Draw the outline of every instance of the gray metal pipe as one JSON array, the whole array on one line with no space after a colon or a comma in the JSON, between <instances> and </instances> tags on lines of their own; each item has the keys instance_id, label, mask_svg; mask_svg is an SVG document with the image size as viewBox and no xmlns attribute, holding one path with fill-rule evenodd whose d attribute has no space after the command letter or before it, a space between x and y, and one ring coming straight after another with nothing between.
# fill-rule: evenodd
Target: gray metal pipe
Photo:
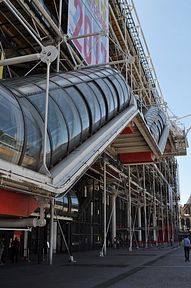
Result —
<instances>
[{"instance_id":1,"label":"gray metal pipe","mask_svg":"<svg viewBox=\"0 0 191 288\"><path fill-rule=\"evenodd\" d=\"M40 59L41 57L42 56L38 53L34 54L22 56L10 58L8 59L0 60L0 66L14 65L17 64L24 63L32 61L36 61Z\"/></svg>"},{"instance_id":2,"label":"gray metal pipe","mask_svg":"<svg viewBox=\"0 0 191 288\"><path fill-rule=\"evenodd\" d=\"M33 0L33 2L42 14L43 16L51 26L55 33L62 39L64 35L63 34L59 29L58 27L52 19L50 15L49 15L41 4L38 0Z\"/></svg>"},{"instance_id":3,"label":"gray metal pipe","mask_svg":"<svg viewBox=\"0 0 191 288\"><path fill-rule=\"evenodd\" d=\"M38 218L24 218L22 219L0 219L0 228L23 228L34 227L41 226L41 227L46 225L46 220L42 221L42 219L40 222Z\"/></svg>"},{"instance_id":4,"label":"gray metal pipe","mask_svg":"<svg viewBox=\"0 0 191 288\"><path fill-rule=\"evenodd\" d=\"M21 23L27 30L35 40L40 46L41 47L42 47L42 43L41 42L36 35L36 32L34 30L29 24L24 17L20 13L12 3L8 0L5 0L3 1L9 9Z\"/></svg>"}]
</instances>

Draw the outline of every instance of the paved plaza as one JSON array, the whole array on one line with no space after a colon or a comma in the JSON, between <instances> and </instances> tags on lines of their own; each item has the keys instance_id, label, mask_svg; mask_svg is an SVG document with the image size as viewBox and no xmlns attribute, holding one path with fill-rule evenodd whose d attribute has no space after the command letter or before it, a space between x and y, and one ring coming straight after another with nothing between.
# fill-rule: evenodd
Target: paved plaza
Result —
<instances>
[{"instance_id":1,"label":"paved plaza","mask_svg":"<svg viewBox=\"0 0 191 288\"><path fill-rule=\"evenodd\" d=\"M25 287L30 288L34 287L59 288L63 287L72 288L99 288L112 287L121 288L125 287L136 288L146 288L185 287L183 288L191 287L191 262L184 262L183 247L160 247L141 249L130 252L126 249L107 249L107 256L103 257L99 257L99 251L92 251L74 254L75 263L69 263L67 255L55 255L52 267L45 263L39 265L33 262L29 263L21 262L17 264L7 264L0 267L0 288L20 288Z\"/></svg>"}]
</instances>

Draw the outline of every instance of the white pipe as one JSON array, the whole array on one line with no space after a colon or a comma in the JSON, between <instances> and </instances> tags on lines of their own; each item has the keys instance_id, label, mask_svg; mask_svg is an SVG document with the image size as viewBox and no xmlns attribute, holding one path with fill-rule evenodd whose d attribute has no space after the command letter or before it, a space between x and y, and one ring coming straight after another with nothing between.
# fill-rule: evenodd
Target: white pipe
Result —
<instances>
[{"instance_id":1,"label":"white pipe","mask_svg":"<svg viewBox=\"0 0 191 288\"><path fill-rule=\"evenodd\" d=\"M0 66L14 65L17 64L24 63L32 61L36 61L40 59L40 57L41 57L39 53L35 53L37 54L34 54L22 56L10 58L8 59L0 60Z\"/></svg>"},{"instance_id":2,"label":"white pipe","mask_svg":"<svg viewBox=\"0 0 191 288\"><path fill-rule=\"evenodd\" d=\"M145 167L143 164L143 189L144 195L143 193L144 201L144 220L145 224L144 222L145 226L145 248L149 247L148 246L148 234L147 219L147 212L146 197L146 193L145 178Z\"/></svg>"},{"instance_id":3,"label":"white pipe","mask_svg":"<svg viewBox=\"0 0 191 288\"><path fill-rule=\"evenodd\" d=\"M113 209L112 220L112 244L114 244L114 240L116 237L116 193L112 194L112 205Z\"/></svg>"},{"instance_id":4,"label":"white pipe","mask_svg":"<svg viewBox=\"0 0 191 288\"><path fill-rule=\"evenodd\" d=\"M78 39L87 38L87 37L100 36L106 36L106 35L105 31L101 30L101 31L93 33L86 34L75 36L67 37L66 40L67 41Z\"/></svg>"},{"instance_id":5,"label":"white pipe","mask_svg":"<svg viewBox=\"0 0 191 288\"><path fill-rule=\"evenodd\" d=\"M104 159L104 191L103 198L104 202L103 200L104 206L104 241L103 248L104 256L106 256L106 241L107 233L106 228L107 230L106 224L107 226L106 219L107 218L106 211L106 196L107 198L106 191L106 184L107 186L106 181L106 163Z\"/></svg>"},{"instance_id":6,"label":"white pipe","mask_svg":"<svg viewBox=\"0 0 191 288\"><path fill-rule=\"evenodd\" d=\"M25 231L24 234L24 258L27 259L28 253L28 231Z\"/></svg>"},{"instance_id":7,"label":"white pipe","mask_svg":"<svg viewBox=\"0 0 191 288\"><path fill-rule=\"evenodd\" d=\"M45 174L50 175L50 173L47 167L46 162L47 144L47 135L48 117L48 113L49 95L49 86L50 68L50 62L48 62L47 65L47 69L46 86L46 91L45 104L45 108L44 125L44 135L43 152L43 163L41 168L40 171Z\"/></svg>"},{"instance_id":8,"label":"white pipe","mask_svg":"<svg viewBox=\"0 0 191 288\"><path fill-rule=\"evenodd\" d=\"M138 241L141 242L142 242L142 232L141 227L142 229L141 216L141 207L138 207L138 227L140 230L138 232Z\"/></svg>"},{"instance_id":9,"label":"white pipe","mask_svg":"<svg viewBox=\"0 0 191 288\"><path fill-rule=\"evenodd\" d=\"M22 219L0 219L0 227L3 228L26 228L30 227L45 226L46 223L45 218L43 222L41 220L40 222L38 218L24 218Z\"/></svg>"},{"instance_id":10,"label":"white pipe","mask_svg":"<svg viewBox=\"0 0 191 288\"><path fill-rule=\"evenodd\" d=\"M157 218L156 207L156 198L155 183L155 175L154 166L153 169L153 213L154 211L153 216L153 238L156 244L156 246L158 245L157 240L157 220L156 216Z\"/></svg>"},{"instance_id":11,"label":"white pipe","mask_svg":"<svg viewBox=\"0 0 191 288\"><path fill-rule=\"evenodd\" d=\"M33 2L42 14L45 19L46 19L53 29L57 35L61 37L62 39L63 37L63 35L55 23L50 16L46 11L38 0L33 0Z\"/></svg>"},{"instance_id":12,"label":"white pipe","mask_svg":"<svg viewBox=\"0 0 191 288\"><path fill-rule=\"evenodd\" d=\"M42 46L42 44L36 36L34 32L33 31L32 27L28 27L28 24L27 24L25 19L24 18L19 12L13 5L9 0L5 0L3 1L9 9L21 23L27 30L35 40L40 46L41 48Z\"/></svg>"},{"instance_id":13,"label":"white pipe","mask_svg":"<svg viewBox=\"0 0 191 288\"><path fill-rule=\"evenodd\" d=\"M31 233L31 228L0 228L0 231L30 231Z\"/></svg>"},{"instance_id":14,"label":"white pipe","mask_svg":"<svg viewBox=\"0 0 191 288\"><path fill-rule=\"evenodd\" d=\"M60 0L59 5L59 31L61 32L62 17L62 0ZM58 48L57 46L58 51L57 64L57 72L59 72L59 66L60 62L59 64L60 60L60 43L58 43Z\"/></svg>"},{"instance_id":15,"label":"white pipe","mask_svg":"<svg viewBox=\"0 0 191 288\"><path fill-rule=\"evenodd\" d=\"M54 199L51 199L50 205L51 207L50 206L51 211L50 220L50 243L49 258L49 264L52 265L53 259L53 246L54 230Z\"/></svg>"},{"instance_id":16,"label":"white pipe","mask_svg":"<svg viewBox=\"0 0 191 288\"><path fill-rule=\"evenodd\" d=\"M132 235L133 237L132 230L132 217L131 213L132 215L131 198L131 179L130 175L131 177L130 170L131 172L130 168L130 164L128 167L128 179L129 177L128 184L128 195L129 193L128 201L129 199L128 204L128 219L129 235L129 251L132 251Z\"/></svg>"}]
</instances>

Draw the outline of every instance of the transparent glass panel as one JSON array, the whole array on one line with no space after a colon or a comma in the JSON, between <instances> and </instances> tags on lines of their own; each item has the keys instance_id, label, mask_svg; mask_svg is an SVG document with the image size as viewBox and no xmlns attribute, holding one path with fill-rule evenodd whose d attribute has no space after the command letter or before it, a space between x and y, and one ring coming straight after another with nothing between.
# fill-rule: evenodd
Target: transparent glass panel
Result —
<instances>
[{"instance_id":1,"label":"transparent glass panel","mask_svg":"<svg viewBox=\"0 0 191 288\"><path fill-rule=\"evenodd\" d=\"M61 212L66 215L67 213L68 215L69 206L69 202L67 194L66 196L62 196L55 198L55 209L59 210Z\"/></svg>"},{"instance_id":2,"label":"transparent glass panel","mask_svg":"<svg viewBox=\"0 0 191 288\"><path fill-rule=\"evenodd\" d=\"M97 98L95 94L92 90L87 84L88 83L77 84L76 86L81 92L86 100L87 105L88 105L90 110L92 122L92 131L95 131L101 124L100 125L101 115L101 110L100 105Z\"/></svg>"},{"instance_id":3,"label":"transparent glass panel","mask_svg":"<svg viewBox=\"0 0 191 288\"><path fill-rule=\"evenodd\" d=\"M23 109L25 125L25 146L24 155L22 161L22 166L29 168L33 170L38 170L39 167L40 169L40 164L42 145L42 134L39 123L40 121L39 116L36 112L33 116L32 110L34 109L30 103L28 103L27 99L22 98L21 101ZM50 145L46 145L48 146L47 150L48 150L50 154Z\"/></svg>"},{"instance_id":4,"label":"transparent glass panel","mask_svg":"<svg viewBox=\"0 0 191 288\"><path fill-rule=\"evenodd\" d=\"M70 198L71 202L71 210L70 208L71 215L75 216L75 214L76 216L79 210L79 202L77 197L75 191L71 190L69 193Z\"/></svg>"},{"instance_id":5,"label":"transparent glass panel","mask_svg":"<svg viewBox=\"0 0 191 288\"><path fill-rule=\"evenodd\" d=\"M101 114L101 122L102 124L105 120L106 116L106 105L105 101L106 101L101 89L93 82L89 82L88 85L92 90L96 96L98 100L99 106L100 104Z\"/></svg>"},{"instance_id":6,"label":"transparent glass panel","mask_svg":"<svg viewBox=\"0 0 191 288\"><path fill-rule=\"evenodd\" d=\"M79 113L74 103L70 97L63 89L59 88L50 92L51 97L54 99L62 112L66 121L69 131L69 142L70 140L69 147L70 152L75 146L79 144L81 138L82 128Z\"/></svg>"},{"instance_id":7,"label":"transparent glass panel","mask_svg":"<svg viewBox=\"0 0 191 288\"><path fill-rule=\"evenodd\" d=\"M87 78L87 76L91 79L99 79L100 77L94 73L95 72L90 69L84 69L86 70L81 70L80 73L86 75Z\"/></svg>"},{"instance_id":8,"label":"transparent glass panel","mask_svg":"<svg viewBox=\"0 0 191 288\"><path fill-rule=\"evenodd\" d=\"M15 98L7 91L1 86L0 95L0 157L5 160L18 164L21 154L23 144L24 140L24 131L23 118L21 110L19 105Z\"/></svg>"},{"instance_id":9,"label":"transparent glass panel","mask_svg":"<svg viewBox=\"0 0 191 288\"><path fill-rule=\"evenodd\" d=\"M68 197L66 194L63 198L63 209L64 213L66 213L67 214L69 210L69 202Z\"/></svg>"},{"instance_id":10,"label":"transparent glass panel","mask_svg":"<svg viewBox=\"0 0 191 288\"><path fill-rule=\"evenodd\" d=\"M109 77L109 81L111 81L115 87L118 93L119 101L119 110L125 106L126 100L124 95L123 90L120 83L119 82L115 77L115 75L110 75Z\"/></svg>"},{"instance_id":11,"label":"transparent glass panel","mask_svg":"<svg viewBox=\"0 0 191 288\"><path fill-rule=\"evenodd\" d=\"M106 78L105 77L104 81L107 85L109 89L111 94L112 94L114 102L115 107L115 111L117 111L119 106L119 99L117 91L115 90L111 82Z\"/></svg>"},{"instance_id":12,"label":"transparent glass panel","mask_svg":"<svg viewBox=\"0 0 191 288\"><path fill-rule=\"evenodd\" d=\"M56 104L50 96L49 98L49 102L48 121L48 128L50 133L52 146L52 159L51 164L53 165L61 158L67 153L68 139L68 133L66 124L61 112ZM37 94L29 97L30 100L40 113L44 119L45 107L45 93L40 93L42 94Z\"/></svg>"},{"instance_id":13,"label":"transparent glass panel","mask_svg":"<svg viewBox=\"0 0 191 288\"><path fill-rule=\"evenodd\" d=\"M41 89L46 91L46 79L44 79L41 77L37 77L32 79L34 84L40 87ZM57 87L57 85L51 81L49 81L49 90L56 89Z\"/></svg>"},{"instance_id":14,"label":"transparent glass panel","mask_svg":"<svg viewBox=\"0 0 191 288\"><path fill-rule=\"evenodd\" d=\"M150 129L153 136L156 141L157 143L159 139L159 131L157 126L155 125L157 124L153 124L151 128Z\"/></svg>"},{"instance_id":15,"label":"transparent glass panel","mask_svg":"<svg viewBox=\"0 0 191 288\"><path fill-rule=\"evenodd\" d=\"M105 68L101 69L100 70L100 71L103 75L107 76L111 76L109 75L114 74L114 71L108 68L103 67Z\"/></svg>"},{"instance_id":16,"label":"transparent glass panel","mask_svg":"<svg viewBox=\"0 0 191 288\"><path fill-rule=\"evenodd\" d=\"M76 83L80 83L81 81L80 77L79 79L78 76L78 72L72 72L70 73L66 72L68 73L59 74L60 77L66 81L68 81L69 84L70 82L70 86L71 86ZM69 85L65 85L63 86L67 86Z\"/></svg>"},{"instance_id":17,"label":"transparent glass panel","mask_svg":"<svg viewBox=\"0 0 191 288\"><path fill-rule=\"evenodd\" d=\"M166 124L166 118L165 114L161 111L159 111L159 115L158 115L161 119L164 125Z\"/></svg>"},{"instance_id":18,"label":"transparent glass panel","mask_svg":"<svg viewBox=\"0 0 191 288\"><path fill-rule=\"evenodd\" d=\"M131 95L130 93L130 89L128 85L127 85L119 74L115 74L115 77L118 81L122 88L123 93L124 97L124 100L126 104L128 104L130 100Z\"/></svg>"},{"instance_id":19,"label":"transparent glass panel","mask_svg":"<svg viewBox=\"0 0 191 288\"><path fill-rule=\"evenodd\" d=\"M67 86L71 86L72 84L71 82L66 79L65 74L61 74L59 75L54 75L50 77L50 81L58 85L59 86L63 87Z\"/></svg>"},{"instance_id":20,"label":"transparent glass panel","mask_svg":"<svg viewBox=\"0 0 191 288\"><path fill-rule=\"evenodd\" d=\"M65 90L71 98L75 104L77 108L81 119L82 127L82 139L83 137L87 137L87 134L90 128L89 114L88 113L87 107L81 95L77 90L75 87L67 87L69 88L65 88Z\"/></svg>"},{"instance_id":21,"label":"transparent glass panel","mask_svg":"<svg viewBox=\"0 0 191 288\"><path fill-rule=\"evenodd\" d=\"M108 87L104 82L102 79L98 79L94 81L98 84L104 95L106 100L107 106L108 111L107 120L111 119L114 115L115 111L115 105L114 101L113 96L111 93L111 92Z\"/></svg>"},{"instance_id":22,"label":"transparent glass panel","mask_svg":"<svg viewBox=\"0 0 191 288\"><path fill-rule=\"evenodd\" d=\"M75 72L77 73L73 75L77 75L79 79L80 79L84 82L87 82L91 80L91 77L89 77L89 72L88 72L81 70L79 72Z\"/></svg>"},{"instance_id":23,"label":"transparent glass panel","mask_svg":"<svg viewBox=\"0 0 191 288\"><path fill-rule=\"evenodd\" d=\"M20 93L25 95L26 96L38 93L41 93L42 91L42 89L37 86L33 84L27 83L26 82L24 83L17 88L17 89Z\"/></svg>"},{"instance_id":24,"label":"transparent glass panel","mask_svg":"<svg viewBox=\"0 0 191 288\"><path fill-rule=\"evenodd\" d=\"M71 74L69 73L67 73L67 79L73 83L74 84L83 82L82 81L79 77L78 79L79 73L72 72Z\"/></svg>"}]
</instances>

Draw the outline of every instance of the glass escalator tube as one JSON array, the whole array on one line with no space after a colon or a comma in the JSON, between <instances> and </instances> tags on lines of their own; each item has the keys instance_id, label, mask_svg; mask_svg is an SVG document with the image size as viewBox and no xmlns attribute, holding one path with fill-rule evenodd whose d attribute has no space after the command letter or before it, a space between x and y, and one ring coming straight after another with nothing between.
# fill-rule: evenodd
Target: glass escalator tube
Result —
<instances>
[{"instance_id":1,"label":"glass escalator tube","mask_svg":"<svg viewBox=\"0 0 191 288\"><path fill-rule=\"evenodd\" d=\"M22 110L16 98L9 90L1 86L0 93L0 155L1 159L11 162L15 164L18 164L21 157L24 141L24 122Z\"/></svg>"},{"instance_id":2,"label":"glass escalator tube","mask_svg":"<svg viewBox=\"0 0 191 288\"><path fill-rule=\"evenodd\" d=\"M51 74L50 79L49 102L47 138L47 166L51 168L89 137L104 125L118 113L124 109L129 105L132 94L122 75L115 70L108 67L102 67L98 68L89 68L67 73ZM46 80L45 76L41 75L37 75L28 77L3 81L3 85L0 84L0 108L1 112L0 119L0 146L1 152L0 157L3 159L36 171L40 169L42 160L43 132L45 106Z\"/></svg>"}]
</instances>

